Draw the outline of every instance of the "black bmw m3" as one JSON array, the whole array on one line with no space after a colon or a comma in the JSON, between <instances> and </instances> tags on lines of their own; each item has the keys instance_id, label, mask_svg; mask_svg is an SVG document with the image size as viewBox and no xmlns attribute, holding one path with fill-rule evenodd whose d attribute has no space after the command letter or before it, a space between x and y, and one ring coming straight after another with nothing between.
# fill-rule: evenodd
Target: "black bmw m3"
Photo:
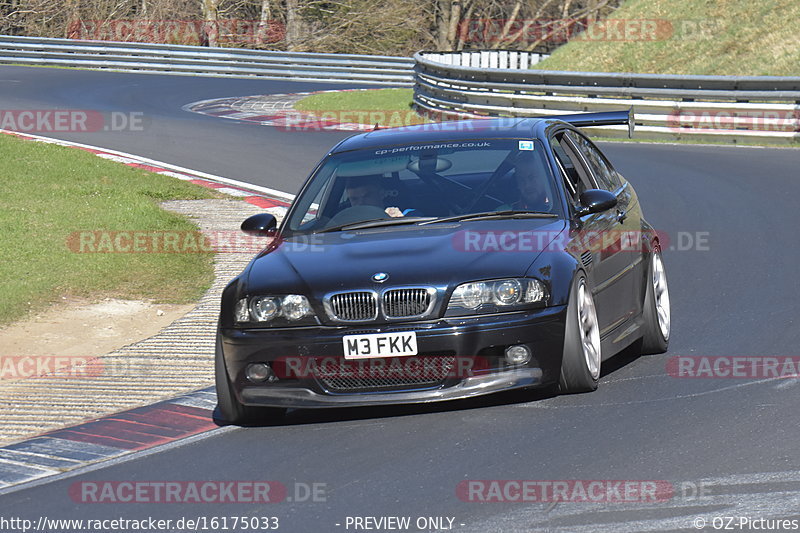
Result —
<instances>
[{"instance_id":1,"label":"black bmw m3","mask_svg":"<svg viewBox=\"0 0 800 533\"><path fill-rule=\"evenodd\" d=\"M644 219L635 191L594 144L578 130L585 125L632 124L628 111L543 118L477 120L380 130L356 135L337 144L313 171L279 225L271 214L257 214L241 224L246 233L273 237L268 245L226 288L222 297L215 363L219 418L232 424L282 415L287 408L314 408L442 401L523 388L557 386L564 393L592 391L597 387L602 361L635 344L643 354L666 351L670 332L670 304L659 235Z\"/></svg>"}]
</instances>

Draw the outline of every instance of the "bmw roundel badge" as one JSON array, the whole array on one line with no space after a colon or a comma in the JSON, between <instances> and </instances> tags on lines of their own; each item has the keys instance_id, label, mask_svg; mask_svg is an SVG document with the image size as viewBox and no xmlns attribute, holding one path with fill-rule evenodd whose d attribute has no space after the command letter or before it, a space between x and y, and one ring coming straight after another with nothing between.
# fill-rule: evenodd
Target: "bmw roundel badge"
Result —
<instances>
[{"instance_id":1,"label":"bmw roundel badge","mask_svg":"<svg viewBox=\"0 0 800 533\"><path fill-rule=\"evenodd\" d=\"M375 273L372 277L372 280L376 282L381 283L385 282L388 278L389 276L387 273L383 272L377 272L379 273Z\"/></svg>"}]
</instances>

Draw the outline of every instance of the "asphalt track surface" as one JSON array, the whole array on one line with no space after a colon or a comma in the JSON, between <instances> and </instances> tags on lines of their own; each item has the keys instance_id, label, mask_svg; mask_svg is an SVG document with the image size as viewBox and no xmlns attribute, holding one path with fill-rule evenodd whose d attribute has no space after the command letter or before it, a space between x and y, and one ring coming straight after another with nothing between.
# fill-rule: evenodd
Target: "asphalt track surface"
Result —
<instances>
[{"instance_id":1,"label":"asphalt track surface","mask_svg":"<svg viewBox=\"0 0 800 533\"><path fill-rule=\"evenodd\" d=\"M281 531L347 531L347 516L411 516L412 522L421 516L453 517L453 531L599 531L692 530L695 517L707 517L710 532L712 516L800 519L800 379L682 379L668 376L666 362L673 356L797 356L800 339L797 272L800 180L800 151L781 149L606 143L601 145L639 193L648 221L677 240L680 233L706 239L702 247L664 253L672 297L672 339L669 353L655 356L621 356L607 362L597 393L557 397L514 394L438 405L293 412L284 425L229 429L195 441L10 493L0 498L0 517L97 518L279 516ZM145 113L147 131L46 135L120 150L293 193L327 149L347 132L284 132L274 128L191 114L180 109L188 103L206 98L319 90L341 86L267 81L177 77L2 66L0 70L0 109L64 108ZM96 481L276 480L293 490L294 482L325 484L325 502L296 501L268 504L87 504L74 502L67 493L73 482ZM476 480L666 480L676 488L675 497L660 503L480 503L460 501L455 492L459 481ZM701 483L706 487L706 497L691 497Z\"/></svg>"}]
</instances>

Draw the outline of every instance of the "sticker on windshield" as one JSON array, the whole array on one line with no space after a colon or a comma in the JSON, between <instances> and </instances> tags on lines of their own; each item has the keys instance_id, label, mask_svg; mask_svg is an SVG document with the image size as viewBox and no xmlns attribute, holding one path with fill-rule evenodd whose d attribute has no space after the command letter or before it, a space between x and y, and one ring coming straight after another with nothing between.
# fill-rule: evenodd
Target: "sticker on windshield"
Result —
<instances>
[{"instance_id":1,"label":"sticker on windshield","mask_svg":"<svg viewBox=\"0 0 800 533\"><path fill-rule=\"evenodd\" d=\"M375 151L375 155L380 155L400 153L411 151L430 150L452 149L467 148L483 148L490 147L492 143L485 141L480 142L451 142L434 144L406 146L387 149L380 149Z\"/></svg>"},{"instance_id":2,"label":"sticker on windshield","mask_svg":"<svg viewBox=\"0 0 800 533\"><path fill-rule=\"evenodd\" d=\"M534 145L533 141L527 140L520 140L519 143L519 148L517 148L521 151L530 151L534 150Z\"/></svg>"}]
</instances>

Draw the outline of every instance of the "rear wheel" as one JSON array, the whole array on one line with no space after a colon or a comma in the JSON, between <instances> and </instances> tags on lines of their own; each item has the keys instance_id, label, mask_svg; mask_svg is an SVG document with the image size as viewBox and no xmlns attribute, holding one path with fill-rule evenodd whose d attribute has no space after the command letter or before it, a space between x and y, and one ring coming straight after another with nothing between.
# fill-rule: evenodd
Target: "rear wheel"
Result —
<instances>
[{"instance_id":1,"label":"rear wheel","mask_svg":"<svg viewBox=\"0 0 800 533\"><path fill-rule=\"evenodd\" d=\"M661 256L661 248L655 247L651 255L648 267L646 290L643 307L644 329L641 352L645 354L656 354L665 352L668 348L671 324L671 313L669 293L664 265Z\"/></svg>"},{"instance_id":2,"label":"rear wheel","mask_svg":"<svg viewBox=\"0 0 800 533\"><path fill-rule=\"evenodd\" d=\"M215 350L215 377L217 401L217 409L214 414L215 420L222 424L245 425L260 421L266 422L280 420L285 414L287 410L280 408L270 408L247 406L238 401L228 377L221 346L221 339L218 332Z\"/></svg>"},{"instance_id":3,"label":"rear wheel","mask_svg":"<svg viewBox=\"0 0 800 533\"><path fill-rule=\"evenodd\" d=\"M571 290L567 313L562 363L559 384L559 390L563 393L570 393L587 392L596 390L600 374L602 358L598 320L592 294L588 287L585 276L581 273L575 277Z\"/></svg>"}]
</instances>

